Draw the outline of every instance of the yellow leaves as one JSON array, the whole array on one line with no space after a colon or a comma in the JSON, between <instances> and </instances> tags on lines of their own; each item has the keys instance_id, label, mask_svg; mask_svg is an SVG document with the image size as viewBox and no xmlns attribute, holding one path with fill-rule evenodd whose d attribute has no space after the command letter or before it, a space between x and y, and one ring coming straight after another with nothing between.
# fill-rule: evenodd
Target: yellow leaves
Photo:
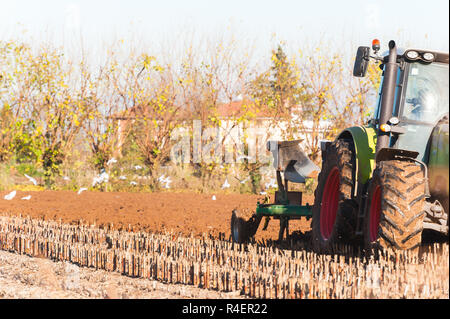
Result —
<instances>
[{"instance_id":1,"label":"yellow leaves","mask_svg":"<svg viewBox=\"0 0 450 319\"><path fill-rule=\"evenodd\" d=\"M164 68L163 67L159 65L156 65L152 68L156 71L159 72L163 72L164 70Z\"/></svg>"},{"instance_id":2,"label":"yellow leaves","mask_svg":"<svg viewBox=\"0 0 450 319\"><path fill-rule=\"evenodd\" d=\"M79 123L78 117L79 116L75 115L73 117L73 122L75 125L76 126L80 126L80 121Z\"/></svg>"},{"instance_id":3,"label":"yellow leaves","mask_svg":"<svg viewBox=\"0 0 450 319\"><path fill-rule=\"evenodd\" d=\"M144 69L149 69L151 66L152 62L156 60L156 59L154 56L150 56L146 54L143 54L142 57L143 61L143 65Z\"/></svg>"}]
</instances>

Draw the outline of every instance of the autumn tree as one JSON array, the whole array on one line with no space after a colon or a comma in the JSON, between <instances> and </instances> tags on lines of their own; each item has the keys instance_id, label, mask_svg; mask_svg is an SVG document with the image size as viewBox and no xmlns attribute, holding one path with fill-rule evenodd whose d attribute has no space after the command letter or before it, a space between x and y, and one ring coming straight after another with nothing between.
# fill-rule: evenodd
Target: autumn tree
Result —
<instances>
[{"instance_id":1,"label":"autumn tree","mask_svg":"<svg viewBox=\"0 0 450 319\"><path fill-rule=\"evenodd\" d=\"M7 87L6 97L3 101L4 111L6 103L12 111L16 120L22 127L20 135L15 137L15 144L16 152L25 147L34 154L38 162L43 168L46 185L51 186L56 176L60 174L60 166L71 148L86 116L89 105L86 101L87 88L79 80L79 66L67 59L58 50L47 47L43 47L38 50L33 50L26 46L16 46L14 50L10 50L8 58L9 62L8 75L12 80Z\"/></svg>"},{"instance_id":2,"label":"autumn tree","mask_svg":"<svg viewBox=\"0 0 450 319\"><path fill-rule=\"evenodd\" d=\"M245 88L250 69L250 51L239 50L237 42L233 39L226 41L222 38L216 41L206 40L206 50L202 56L192 50L191 46L185 50L177 76L177 84L180 102L187 111L186 120L195 121L201 125L200 130L203 134L199 137L202 145L216 143L221 150L231 145L226 145L232 132L245 120L247 114L246 105L242 103L243 109L239 110L234 114L221 114L219 107L227 107L238 99L242 100L245 93ZM203 154L205 158L193 159L193 164L196 176L200 177L204 186L210 185L211 176L226 173L229 165L223 162L224 152L215 153L216 148L211 148L211 154ZM213 134L221 128L221 136ZM190 131L192 137L196 132Z\"/></svg>"},{"instance_id":3,"label":"autumn tree","mask_svg":"<svg viewBox=\"0 0 450 319\"><path fill-rule=\"evenodd\" d=\"M106 169L108 162L115 157L121 156L121 149L126 139L131 128L131 123L127 116L127 112L134 104L134 94L132 94L131 87L136 82L139 71L132 67L126 63L121 63L116 57L114 52L110 52L105 62L96 74L89 72L84 73L91 93L88 99L91 107L88 110L88 115L84 126L84 130L93 158L94 166L99 170Z\"/></svg>"},{"instance_id":4,"label":"autumn tree","mask_svg":"<svg viewBox=\"0 0 450 319\"><path fill-rule=\"evenodd\" d=\"M4 162L14 156L17 147L16 142L20 142L21 139L25 138L23 134L24 126L24 122L21 116L21 109L22 105L20 103L21 97L13 94L17 92L26 89L26 87L22 87L23 83L17 81L18 68L23 62L23 56L29 49L23 45L12 42L0 42L0 162ZM23 143L19 148L23 149Z\"/></svg>"},{"instance_id":5,"label":"autumn tree","mask_svg":"<svg viewBox=\"0 0 450 319\"><path fill-rule=\"evenodd\" d=\"M326 52L326 48L317 47L306 54L300 52L302 59L302 71L303 79L308 87L309 100L302 109L301 121L297 121L301 132L305 139L306 150L311 159L315 161L319 160L320 150L320 140L326 138L333 139L332 129L338 127L335 119L337 114L341 112L340 102L343 96L343 89L339 80L342 75L343 68L341 55Z\"/></svg>"},{"instance_id":6,"label":"autumn tree","mask_svg":"<svg viewBox=\"0 0 450 319\"><path fill-rule=\"evenodd\" d=\"M266 71L258 75L249 85L249 91L255 104L258 108L258 110L269 114L273 120L271 124L279 129L283 131L283 138L289 139L293 139L298 131L298 127L292 123L291 119L294 114L299 112L308 101L307 86L301 80L300 70L295 60L289 60L280 44L276 50L272 51L271 59L272 63L271 67ZM280 125L286 123L286 128Z\"/></svg>"},{"instance_id":7,"label":"autumn tree","mask_svg":"<svg viewBox=\"0 0 450 319\"><path fill-rule=\"evenodd\" d=\"M345 86L344 87L347 93L347 97L345 109L345 117L342 117L342 122L346 125L354 125L356 124L361 125L365 124L370 117L373 116L372 112L377 93L380 87L381 75L381 70L378 63L372 61L369 63L366 76L359 78L353 77L349 81L345 81ZM349 69L347 73L351 73Z\"/></svg>"},{"instance_id":8,"label":"autumn tree","mask_svg":"<svg viewBox=\"0 0 450 319\"><path fill-rule=\"evenodd\" d=\"M131 138L136 144L149 170L149 176L153 187L158 188L158 181L157 183L160 165L169 160L172 144L170 138L171 134L182 122L182 114L180 105L176 103L176 95L175 88L171 74L167 69L159 64L154 57L143 54L135 66L128 72L137 72L141 74L141 78L136 75L133 85L128 86L127 96L133 101L133 105L127 112L132 129L130 130Z\"/></svg>"}]
</instances>

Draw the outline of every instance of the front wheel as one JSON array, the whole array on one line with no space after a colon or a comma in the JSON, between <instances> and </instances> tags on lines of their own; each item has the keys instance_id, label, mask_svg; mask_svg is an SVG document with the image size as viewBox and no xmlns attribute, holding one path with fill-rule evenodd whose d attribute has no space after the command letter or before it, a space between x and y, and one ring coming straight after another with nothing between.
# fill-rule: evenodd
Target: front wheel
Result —
<instances>
[{"instance_id":1,"label":"front wheel","mask_svg":"<svg viewBox=\"0 0 450 319\"><path fill-rule=\"evenodd\" d=\"M380 162L374 171L373 176L368 189L368 198L365 208L364 231L364 241L366 248L370 249L379 248L390 248L403 250L417 248L421 243L423 225L423 221L425 214L423 208L425 200L425 182L424 173L420 165L414 162L394 160Z\"/></svg>"}]
</instances>

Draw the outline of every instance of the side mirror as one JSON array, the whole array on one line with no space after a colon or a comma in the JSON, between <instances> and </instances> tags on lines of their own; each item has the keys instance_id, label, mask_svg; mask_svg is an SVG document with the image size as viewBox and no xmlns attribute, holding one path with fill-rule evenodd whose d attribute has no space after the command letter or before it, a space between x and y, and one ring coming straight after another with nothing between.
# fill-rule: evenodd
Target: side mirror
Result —
<instances>
[{"instance_id":1,"label":"side mirror","mask_svg":"<svg viewBox=\"0 0 450 319\"><path fill-rule=\"evenodd\" d=\"M358 77L364 77L366 74L368 66L370 54L370 49L371 48L367 47L360 46L357 51L353 72L353 76Z\"/></svg>"}]
</instances>

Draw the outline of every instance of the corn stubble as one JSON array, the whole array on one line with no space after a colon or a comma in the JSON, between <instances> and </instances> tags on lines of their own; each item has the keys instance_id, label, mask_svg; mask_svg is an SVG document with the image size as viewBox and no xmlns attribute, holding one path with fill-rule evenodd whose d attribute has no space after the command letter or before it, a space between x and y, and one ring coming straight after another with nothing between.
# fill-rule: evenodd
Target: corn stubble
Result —
<instances>
[{"instance_id":1,"label":"corn stubble","mask_svg":"<svg viewBox=\"0 0 450 319\"><path fill-rule=\"evenodd\" d=\"M336 247L337 254L331 255L318 255L301 243L291 245L291 249L281 249L277 246L258 243L243 245L234 244L229 241L206 238L180 237L172 233L157 234L97 228L93 225L76 225L19 217L0 216L0 249L35 257L43 257L58 261L67 261L81 266L112 271L133 277L147 278L173 284L184 284L226 292L237 292L253 298L306 298L310 299L341 298L449 298L449 243L431 245L424 251L384 252L376 256L364 257L350 247Z\"/></svg>"}]
</instances>

